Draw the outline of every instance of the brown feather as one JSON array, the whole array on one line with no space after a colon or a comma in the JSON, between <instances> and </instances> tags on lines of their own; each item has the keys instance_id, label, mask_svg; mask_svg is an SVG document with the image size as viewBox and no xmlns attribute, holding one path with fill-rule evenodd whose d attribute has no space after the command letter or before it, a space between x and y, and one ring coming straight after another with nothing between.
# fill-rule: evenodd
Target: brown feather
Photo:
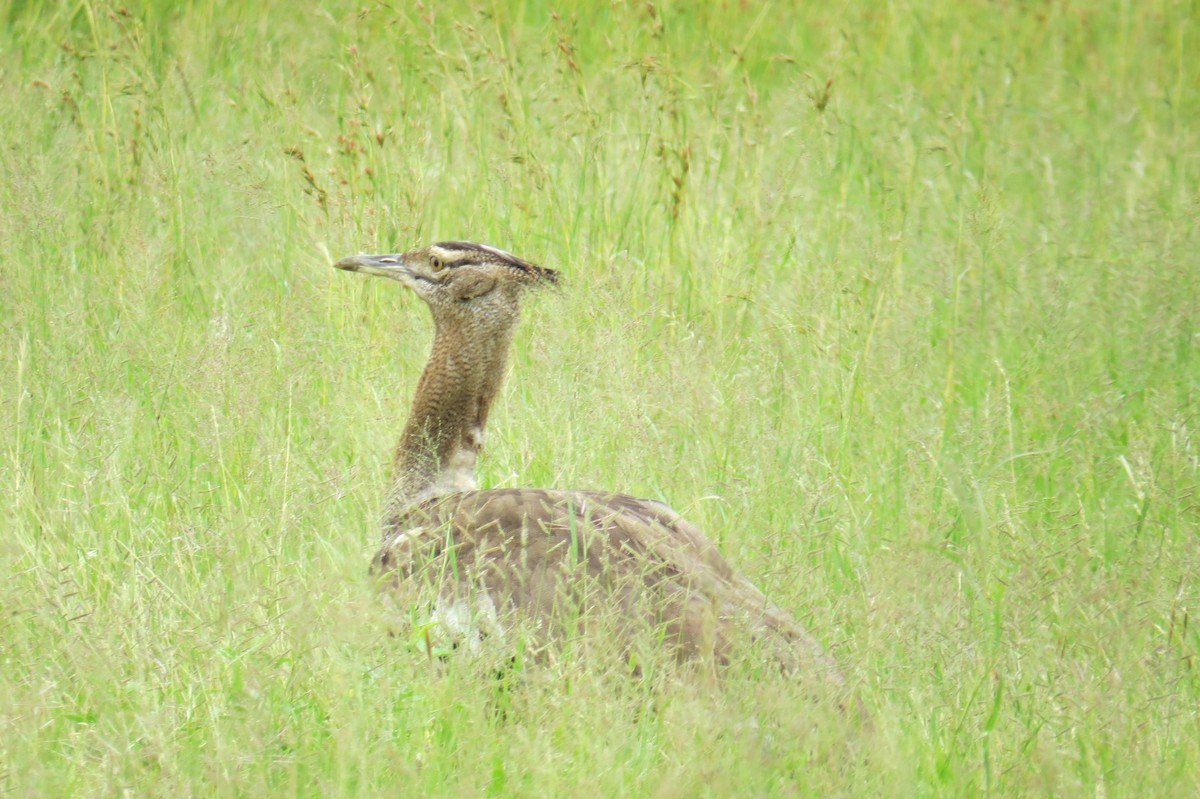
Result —
<instances>
[{"instance_id":1,"label":"brown feather","mask_svg":"<svg viewBox=\"0 0 1200 799\"><path fill-rule=\"evenodd\" d=\"M412 505L390 523L391 531L372 563L372 572L399 589L400 583L433 576L443 597L468 603L479 594L486 594L501 613L522 613L550 636L564 635L564 619L556 618L564 593L578 593L571 584L600 591L608 608L623 619L622 631L631 634L661 626L662 642L681 660L695 659L725 666L740 642L749 641L766 652L787 672L817 672L841 685L842 679L835 662L806 631L732 568L701 531L665 504L629 496L592 491L561 491L511 488L457 493ZM444 568L449 559L456 565L452 571Z\"/></svg>"}]
</instances>

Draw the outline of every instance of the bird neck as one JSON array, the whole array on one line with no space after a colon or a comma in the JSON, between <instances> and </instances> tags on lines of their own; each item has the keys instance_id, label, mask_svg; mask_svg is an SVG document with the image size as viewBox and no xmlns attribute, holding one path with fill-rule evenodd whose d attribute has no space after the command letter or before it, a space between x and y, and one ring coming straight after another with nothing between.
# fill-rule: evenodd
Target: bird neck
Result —
<instances>
[{"instance_id":1,"label":"bird neck","mask_svg":"<svg viewBox=\"0 0 1200 799\"><path fill-rule=\"evenodd\" d=\"M410 415L396 450L391 491L386 504L386 511L389 519L411 504L442 495L476 488L475 471L476 456L482 446L488 412L502 382L513 329L435 320L435 334L430 357L418 382Z\"/></svg>"}]
</instances>

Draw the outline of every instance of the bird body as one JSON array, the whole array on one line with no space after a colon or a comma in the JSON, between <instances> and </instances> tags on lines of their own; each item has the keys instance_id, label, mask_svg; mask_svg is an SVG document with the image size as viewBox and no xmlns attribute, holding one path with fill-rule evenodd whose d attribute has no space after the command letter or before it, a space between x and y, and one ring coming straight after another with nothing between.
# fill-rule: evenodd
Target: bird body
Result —
<instances>
[{"instance_id":1,"label":"bird body","mask_svg":"<svg viewBox=\"0 0 1200 799\"><path fill-rule=\"evenodd\" d=\"M803 627L734 569L698 528L663 503L609 492L523 488L476 489L474 467L492 402L502 381L522 296L530 288L556 281L558 274L486 245L454 240L396 255L350 257L336 263L337 268L391 277L408 286L430 306L436 328L433 345L396 453L392 483L386 505L382 547L372 562L372 572L398 596L428 600L443 632L474 642L523 622L537 647L546 648L603 620L622 657L633 658L638 641L654 643L682 660L724 665L740 650L750 649L787 672L816 672L840 686L843 680L834 661Z\"/></svg>"},{"instance_id":2,"label":"bird body","mask_svg":"<svg viewBox=\"0 0 1200 799\"><path fill-rule=\"evenodd\" d=\"M450 493L411 505L389 524L390 531L371 566L395 591L431 576L440 596L440 619L455 637L477 643L479 634L504 634L500 619L517 612L534 621L537 638L549 641L587 630L598 619L629 657L639 632L652 631L651 638L681 660L726 665L739 646L756 645L788 672L814 671L835 675L837 667L813 637L735 570L698 528L662 502L597 491L504 488Z\"/></svg>"}]
</instances>

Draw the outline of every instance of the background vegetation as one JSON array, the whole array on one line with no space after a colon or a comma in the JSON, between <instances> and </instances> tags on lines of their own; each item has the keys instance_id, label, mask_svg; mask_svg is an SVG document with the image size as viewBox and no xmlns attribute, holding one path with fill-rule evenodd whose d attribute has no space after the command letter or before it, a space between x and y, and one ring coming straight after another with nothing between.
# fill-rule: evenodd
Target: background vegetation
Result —
<instances>
[{"instance_id":1,"label":"background vegetation","mask_svg":"<svg viewBox=\"0 0 1200 799\"><path fill-rule=\"evenodd\" d=\"M560 13L540 2L159 3L0 1L0 559L0 786L11 795L1047 795L1196 795L1200 788L1198 585L1200 322L1200 30L1195 2L600 2ZM568 286L532 301L481 471L485 484L605 487L668 500L711 532L729 557L836 652L876 718L874 732L842 728L768 678L734 680L722 691L647 688L578 668L526 686L497 714L490 677L459 666L433 670L418 651L384 635L385 614L364 578L389 454L430 338L426 313L394 286L334 272L333 259L360 251L395 251L445 238L485 240L566 273Z\"/></svg>"}]
</instances>

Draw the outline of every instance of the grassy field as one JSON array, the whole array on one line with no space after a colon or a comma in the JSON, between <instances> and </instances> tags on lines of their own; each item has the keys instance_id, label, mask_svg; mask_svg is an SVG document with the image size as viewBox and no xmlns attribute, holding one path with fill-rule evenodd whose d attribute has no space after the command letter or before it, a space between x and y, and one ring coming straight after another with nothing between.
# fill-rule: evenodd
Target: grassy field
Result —
<instances>
[{"instance_id":1,"label":"grassy field","mask_svg":"<svg viewBox=\"0 0 1200 799\"><path fill-rule=\"evenodd\" d=\"M16 796L1197 796L1200 784L1200 464L1200 20L1195 2L691 3L602 2L560 15L539 2L313 3L7 2L0 2L0 600L0 792ZM836 652L876 720L870 732L814 711L780 677L736 675L722 689L634 683L575 664L528 682L497 712L493 679L463 662L433 669L418 648L385 635L387 615L365 578L390 452L431 337L426 311L394 285L334 272L332 260L361 251L395 251L449 237L487 241L564 272L567 287L531 301L482 464L482 484L606 488L667 500L707 529L729 558Z\"/></svg>"}]
</instances>

